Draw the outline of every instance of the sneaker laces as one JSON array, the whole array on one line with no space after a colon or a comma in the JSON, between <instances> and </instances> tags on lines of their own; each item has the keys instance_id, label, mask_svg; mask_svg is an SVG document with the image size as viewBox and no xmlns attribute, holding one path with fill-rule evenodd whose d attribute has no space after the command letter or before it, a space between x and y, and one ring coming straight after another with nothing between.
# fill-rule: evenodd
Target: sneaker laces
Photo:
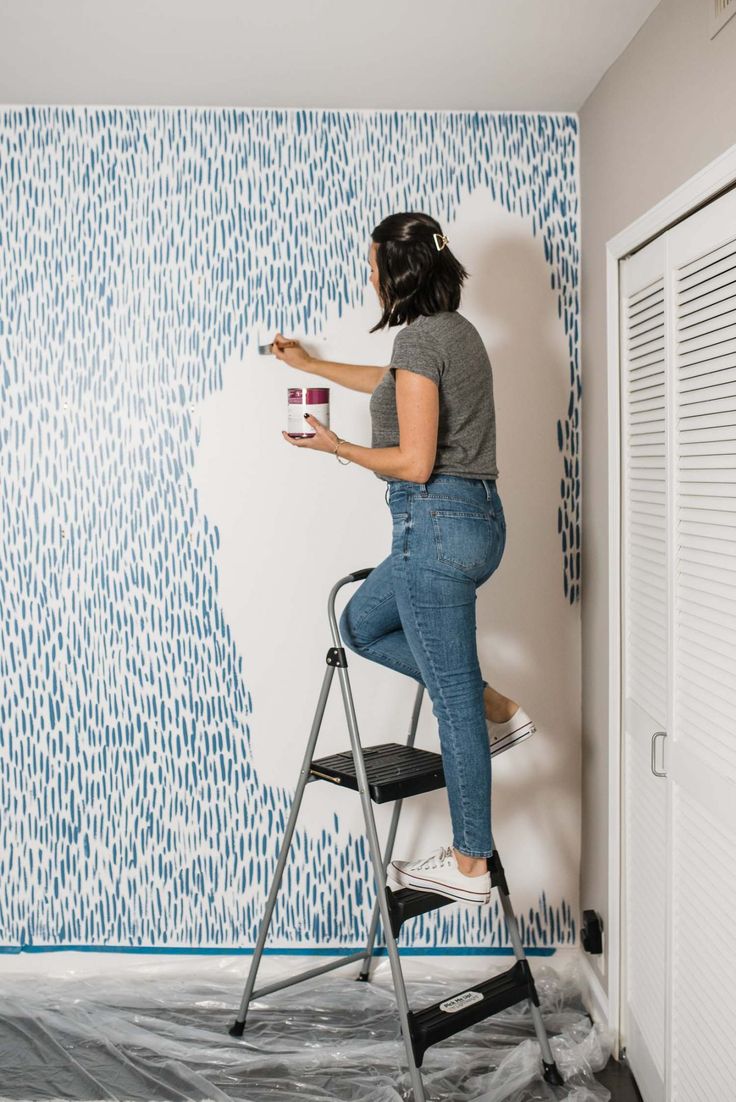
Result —
<instances>
[{"instance_id":1,"label":"sneaker laces","mask_svg":"<svg viewBox=\"0 0 736 1102\"><path fill-rule=\"evenodd\" d=\"M441 846L425 859L418 862L416 866L417 869L424 868L429 868L444 864L450 856L454 856L453 845Z\"/></svg>"}]
</instances>

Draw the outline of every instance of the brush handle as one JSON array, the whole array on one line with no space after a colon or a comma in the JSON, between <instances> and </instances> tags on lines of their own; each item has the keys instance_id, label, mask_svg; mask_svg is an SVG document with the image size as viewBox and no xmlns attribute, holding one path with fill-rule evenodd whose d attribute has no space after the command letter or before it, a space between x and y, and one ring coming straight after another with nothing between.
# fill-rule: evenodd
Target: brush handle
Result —
<instances>
[{"instance_id":1,"label":"brush handle","mask_svg":"<svg viewBox=\"0 0 736 1102\"><path fill-rule=\"evenodd\" d=\"M273 354L273 342L267 344L258 346L258 353L264 355ZM282 344L282 348L295 347L299 342L295 341L287 341Z\"/></svg>"}]
</instances>

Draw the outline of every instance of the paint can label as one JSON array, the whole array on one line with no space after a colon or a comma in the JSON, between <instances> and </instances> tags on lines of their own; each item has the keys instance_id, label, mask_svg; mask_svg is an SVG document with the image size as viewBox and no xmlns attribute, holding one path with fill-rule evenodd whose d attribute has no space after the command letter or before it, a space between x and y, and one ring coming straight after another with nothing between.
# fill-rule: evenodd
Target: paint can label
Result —
<instances>
[{"instance_id":1,"label":"paint can label","mask_svg":"<svg viewBox=\"0 0 736 1102\"><path fill-rule=\"evenodd\" d=\"M304 413L311 413L324 427L329 428L329 401L319 402L311 402L306 400L296 401L290 394L287 411L287 427L286 431L290 434L315 435L305 420Z\"/></svg>"}]
</instances>

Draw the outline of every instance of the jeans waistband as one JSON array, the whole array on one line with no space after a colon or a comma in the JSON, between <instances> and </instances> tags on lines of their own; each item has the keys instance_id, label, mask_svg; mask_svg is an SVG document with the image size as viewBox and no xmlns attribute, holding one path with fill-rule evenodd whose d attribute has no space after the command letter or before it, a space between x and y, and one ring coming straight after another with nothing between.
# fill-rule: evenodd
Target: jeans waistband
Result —
<instances>
[{"instance_id":1,"label":"jeans waistband","mask_svg":"<svg viewBox=\"0 0 736 1102\"><path fill-rule=\"evenodd\" d=\"M496 480L488 478L468 478L461 476L439 474L431 476L426 482L415 482L408 480L396 480L388 481L385 493L385 501L389 504L392 492L396 492L400 489L404 491L408 489L417 492L421 498L429 495L429 488L439 482L453 484L471 483L484 485L486 500L490 501L495 488Z\"/></svg>"}]
</instances>

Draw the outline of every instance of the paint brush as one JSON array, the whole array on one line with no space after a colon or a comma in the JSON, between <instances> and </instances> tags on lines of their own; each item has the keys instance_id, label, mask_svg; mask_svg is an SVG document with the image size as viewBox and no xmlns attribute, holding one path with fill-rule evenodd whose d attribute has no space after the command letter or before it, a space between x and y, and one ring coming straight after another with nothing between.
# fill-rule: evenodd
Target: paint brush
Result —
<instances>
[{"instance_id":1,"label":"paint brush","mask_svg":"<svg viewBox=\"0 0 736 1102\"><path fill-rule=\"evenodd\" d=\"M258 352L262 355L273 354L273 342L262 344L258 343ZM292 340L290 341L284 341L281 345L282 348L287 348L296 346L299 342Z\"/></svg>"}]
</instances>

